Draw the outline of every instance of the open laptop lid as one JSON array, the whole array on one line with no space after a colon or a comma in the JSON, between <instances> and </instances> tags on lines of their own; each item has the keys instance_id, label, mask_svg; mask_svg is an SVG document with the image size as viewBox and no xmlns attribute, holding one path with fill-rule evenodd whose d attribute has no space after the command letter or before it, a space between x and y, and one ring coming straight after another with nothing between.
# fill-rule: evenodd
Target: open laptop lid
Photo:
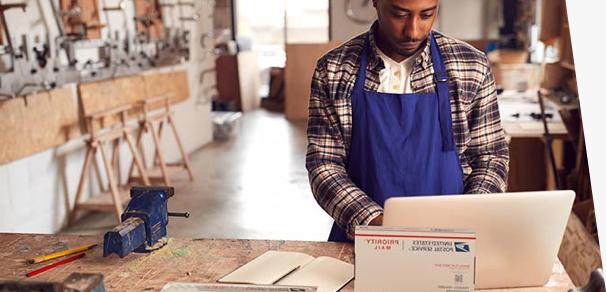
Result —
<instances>
[{"instance_id":1,"label":"open laptop lid","mask_svg":"<svg viewBox=\"0 0 606 292\"><path fill-rule=\"evenodd\" d=\"M503 193L496 194L392 197L385 202L383 225L416 228L457 228L474 230L477 236L476 245L476 289L491 288L536 286L543 286L550 276L570 213L575 195L573 191L545 191L537 192Z\"/></svg>"}]
</instances>

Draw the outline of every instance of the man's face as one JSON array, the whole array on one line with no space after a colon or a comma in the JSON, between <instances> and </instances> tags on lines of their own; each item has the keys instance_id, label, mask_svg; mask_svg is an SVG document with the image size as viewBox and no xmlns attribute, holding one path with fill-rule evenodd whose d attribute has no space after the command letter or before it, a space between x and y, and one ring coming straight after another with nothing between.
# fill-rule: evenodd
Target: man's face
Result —
<instances>
[{"instance_id":1,"label":"man's face","mask_svg":"<svg viewBox=\"0 0 606 292\"><path fill-rule=\"evenodd\" d=\"M437 8L439 0L372 0L377 12L380 32L384 43L389 46L389 50L404 57L410 56L416 52L426 39L432 27L437 15Z\"/></svg>"}]
</instances>

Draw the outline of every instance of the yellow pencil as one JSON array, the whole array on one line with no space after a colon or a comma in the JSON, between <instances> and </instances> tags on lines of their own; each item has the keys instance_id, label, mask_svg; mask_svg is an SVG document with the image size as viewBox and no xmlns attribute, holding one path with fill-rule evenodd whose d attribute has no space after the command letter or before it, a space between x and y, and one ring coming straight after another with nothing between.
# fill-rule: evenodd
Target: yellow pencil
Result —
<instances>
[{"instance_id":1,"label":"yellow pencil","mask_svg":"<svg viewBox=\"0 0 606 292\"><path fill-rule=\"evenodd\" d=\"M93 248L98 245L96 244L89 244L91 245L86 245L66 250L53 253L46 255L36 257L32 259L29 259L25 262L29 264L34 264L50 260L80 252L88 250Z\"/></svg>"}]
</instances>

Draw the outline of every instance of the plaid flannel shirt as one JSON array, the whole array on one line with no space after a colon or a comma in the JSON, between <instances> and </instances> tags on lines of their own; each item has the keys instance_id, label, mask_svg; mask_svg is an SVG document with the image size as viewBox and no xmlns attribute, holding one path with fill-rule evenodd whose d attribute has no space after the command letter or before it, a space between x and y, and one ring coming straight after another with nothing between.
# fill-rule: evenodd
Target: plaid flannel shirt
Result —
<instances>
[{"instance_id":1,"label":"plaid flannel shirt","mask_svg":"<svg viewBox=\"0 0 606 292\"><path fill-rule=\"evenodd\" d=\"M312 193L319 204L352 239L356 225L368 225L372 219L383 213L383 209L353 183L347 173L352 131L352 111L351 94L359 67L359 56L363 47L366 34L370 34L370 52L364 89L376 91L380 84L379 73L384 67L383 61L378 57L374 37L376 22L369 31L354 38L327 53L318 60L312 80L307 132L308 142L306 162ZM456 143L464 178L465 193L492 193L505 191L509 165L509 150L501 124L496 94L495 82L485 54L469 45L434 31L433 33L440 48L449 78L449 88L454 138ZM436 92L429 43L427 42L422 52L415 61L411 77L412 88L415 93Z\"/></svg>"}]
</instances>

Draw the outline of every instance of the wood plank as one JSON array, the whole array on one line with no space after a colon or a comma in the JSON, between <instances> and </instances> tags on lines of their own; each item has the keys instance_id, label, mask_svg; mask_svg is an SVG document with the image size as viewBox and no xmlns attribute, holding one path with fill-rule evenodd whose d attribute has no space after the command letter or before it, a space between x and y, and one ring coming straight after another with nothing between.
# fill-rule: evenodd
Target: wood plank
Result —
<instances>
[{"instance_id":1,"label":"wood plank","mask_svg":"<svg viewBox=\"0 0 606 292\"><path fill-rule=\"evenodd\" d=\"M104 275L105 288L111 291L135 291L149 290L158 291L169 281L212 283L268 250L293 251L306 253L312 256L331 256L350 263L354 263L353 245L345 243L292 241L247 240L223 239L181 239L169 238L167 245L159 250L145 254L133 253L122 259L115 255L106 258L102 257L102 237L92 236L13 234L0 234L0 246L4 246L0 260L0 278L11 280L36 281L62 281L72 272L100 273ZM101 244L83 258L56 269L45 272L31 279L24 278L25 274L40 265L25 265L25 259L80 245L93 243ZM567 291L573 285L560 263L556 262L548 286L516 289L483 290L487 291L534 291L538 292L549 291ZM353 281L340 291L353 291Z\"/></svg>"},{"instance_id":2,"label":"wood plank","mask_svg":"<svg viewBox=\"0 0 606 292\"><path fill-rule=\"evenodd\" d=\"M63 16L64 27L67 34L81 33L84 32L81 24L83 23L87 26L85 38L88 39L101 39L101 32L98 2L97 0L60 0L60 6L61 10L66 12L71 10L72 11L79 10L81 14L69 16L70 15Z\"/></svg>"},{"instance_id":3,"label":"wood plank","mask_svg":"<svg viewBox=\"0 0 606 292\"><path fill-rule=\"evenodd\" d=\"M238 76L240 90L239 94L240 98L239 102L241 111L246 112L251 111L260 107L261 100L259 92L260 86L260 78L257 53L252 51L245 51L237 54Z\"/></svg>"},{"instance_id":4,"label":"wood plank","mask_svg":"<svg viewBox=\"0 0 606 292\"><path fill-rule=\"evenodd\" d=\"M78 97L74 96L71 85L53 90L19 98L0 101L0 114L3 118L0 129L3 134L0 140L0 165L4 164L65 143L71 139L81 136L80 121L78 106ZM171 100L173 104L190 98L187 70L167 73L150 74L145 76L132 76L110 80L79 84L78 88L82 112L86 115L123 106L133 105L151 95L158 95L165 92L174 93ZM113 124L117 121L115 118L106 120L106 127ZM134 117L137 111L131 111L130 116ZM158 104L151 108L157 108L162 105Z\"/></svg>"},{"instance_id":5,"label":"wood plank","mask_svg":"<svg viewBox=\"0 0 606 292\"><path fill-rule=\"evenodd\" d=\"M285 89L285 114L286 118L292 121L296 121L307 120L308 112L309 99L311 91L311 81L317 60L327 52L341 43L335 42L319 44L286 44Z\"/></svg>"},{"instance_id":6,"label":"wood plank","mask_svg":"<svg viewBox=\"0 0 606 292\"><path fill-rule=\"evenodd\" d=\"M148 74L143 75L143 79L145 86L145 98L150 98L165 94L170 94L172 104L186 100L190 97L188 74L186 70L182 70L173 72ZM153 105L152 109L160 107L157 105Z\"/></svg>"},{"instance_id":7,"label":"wood plank","mask_svg":"<svg viewBox=\"0 0 606 292\"><path fill-rule=\"evenodd\" d=\"M126 105L135 105L137 101L142 100L145 96L145 87L143 77L139 75L106 80L79 84L78 89L83 112L86 115L96 112L107 110Z\"/></svg>"},{"instance_id":8,"label":"wood plank","mask_svg":"<svg viewBox=\"0 0 606 292\"><path fill-rule=\"evenodd\" d=\"M79 84L79 91L84 112L87 116L89 113L101 111L125 105L129 105L136 106L136 103L145 99L165 94L171 94L171 103L176 103L187 99L190 95L188 77L186 69L173 72L148 74L125 77L114 79Z\"/></svg>"},{"instance_id":9,"label":"wood plank","mask_svg":"<svg viewBox=\"0 0 606 292\"><path fill-rule=\"evenodd\" d=\"M129 117L133 118L141 113L139 102L152 97L167 94L171 95L171 103L177 103L186 100L190 96L188 77L186 70L164 73L157 73L124 77L113 79L79 84L78 89L83 113L87 116L99 112L111 110L124 106L132 106L133 110L129 111ZM157 109L164 106L163 102L150 105L150 110ZM105 126L109 126L116 123L116 118L110 118L106 120Z\"/></svg>"},{"instance_id":10,"label":"wood plank","mask_svg":"<svg viewBox=\"0 0 606 292\"><path fill-rule=\"evenodd\" d=\"M87 115L87 117L94 119L100 119L105 117L108 116L120 114L123 112L127 111L132 108L131 107L130 105L123 105L123 106L107 109L100 111L94 112Z\"/></svg>"},{"instance_id":11,"label":"wood plank","mask_svg":"<svg viewBox=\"0 0 606 292\"><path fill-rule=\"evenodd\" d=\"M113 128L106 128L95 132L95 136L96 140L104 142L111 141L117 139L121 137L126 133L127 133L131 134L134 130L139 129L133 125L127 125L125 126L120 126Z\"/></svg>"},{"instance_id":12,"label":"wood plank","mask_svg":"<svg viewBox=\"0 0 606 292\"><path fill-rule=\"evenodd\" d=\"M2 136L0 140L0 164L10 162L67 142L69 139L80 136L77 101L73 95L71 87L67 86L50 91L24 97L0 101L0 115L3 120L0 124L0 132Z\"/></svg>"},{"instance_id":13,"label":"wood plank","mask_svg":"<svg viewBox=\"0 0 606 292\"><path fill-rule=\"evenodd\" d=\"M145 92L143 78L139 75L112 79L78 84L78 88L80 103L84 116L88 116L105 111L109 111L126 106L135 106L138 101L144 98ZM96 120L92 126L96 129L112 126L119 122L118 116L109 116L103 120L103 126ZM133 119L137 110L132 110L129 117Z\"/></svg>"},{"instance_id":14,"label":"wood plank","mask_svg":"<svg viewBox=\"0 0 606 292\"><path fill-rule=\"evenodd\" d=\"M594 270L601 267L601 259L599 247L575 213L571 213L566 228L558 254L559 258L565 267L574 284L578 286L583 286L589 281L590 273Z\"/></svg>"},{"instance_id":15,"label":"wood plank","mask_svg":"<svg viewBox=\"0 0 606 292\"><path fill-rule=\"evenodd\" d=\"M162 37L164 28L162 20L162 11L158 0L134 0L135 11L136 17L148 18L152 21L151 25L147 27L140 21L136 21L137 27L137 31L146 35L153 39L157 39Z\"/></svg>"}]
</instances>

